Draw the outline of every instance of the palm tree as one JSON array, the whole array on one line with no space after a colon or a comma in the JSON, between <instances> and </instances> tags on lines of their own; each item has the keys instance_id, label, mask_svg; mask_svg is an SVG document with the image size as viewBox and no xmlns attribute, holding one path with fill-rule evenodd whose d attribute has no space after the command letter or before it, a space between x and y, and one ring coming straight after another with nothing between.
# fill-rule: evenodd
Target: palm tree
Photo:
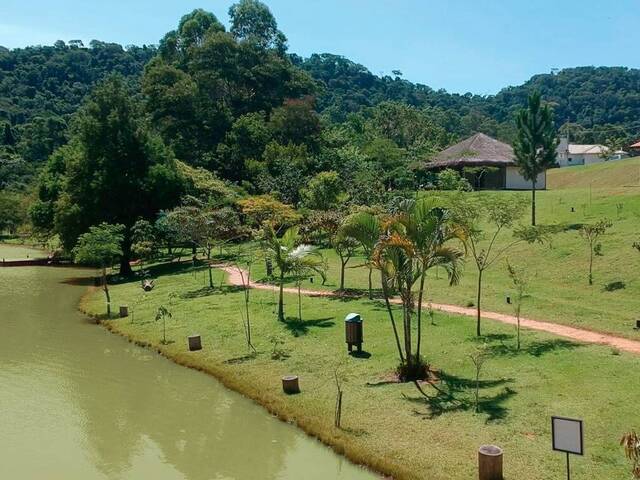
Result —
<instances>
[{"instance_id":1,"label":"palm tree","mask_svg":"<svg viewBox=\"0 0 640 480\"><path fill-rule=\"evenodd\" d=\"M419 359L421 351L422 311L427 272L433 268L442 267L448 275L450 285L454 285L459 282L462 271L463 258L466 252L449 243L456 240L464 246L467 239L463 229L455 223L449 210L441 206L439 201L431 198L421 198L416 201L402 218L406 231L406 235L413 244L416 255L419 259L421 275L419 281L417 316L417 336L416 355Z\"/></svg>"},{"instance_id":2,"label":"palm tree","mask_svg":"<svg viewBox=\"0 0 640 480\"><path fill-rule=\"evenodd\" d=\"M363 211L354 214L348 217L341 228L341 234L346 237L350 237L356 240L360 244L363 249L369 271L368 280L368 293L369 299L372 299L372 272L374 267L372 261L375 247L382 233L382 227L380 219L372 213Z\"/></svg>"},{"instance_id":3,"label":"palm tree","mask_svg":"<svg viewBox=\"0 0 640 480\"><path fill-rule=\"evenodd\" d=\"M532 182L532 226L536 226L536 186L538 175L556 163L556 156L557 140L553 117L553 111L549 105L542 105L540 92L534 92L529 96L527 108L521 110L516 118L517 128L517 137L514 145L515 161L525 179Z\"/></svg>"},{"instance_id":4,"label":"palm tree","mask_svg":"<svg viewBox=\"0 0 640 480\"><path fill-rule=\"evenodd\" d=\"M400 376L405 380L415 380L423 377L425 370L421 355L421 330L422 310L427 271L434 267L442 266L448 274L451 285L459 281L464 252L447 243L455 239L463 240L462 231L456 228L447 210L438 206L434 201L427 199L420 199L406 207L404 212L398 213L385 224L385 233L376 244L372 263L381 273L382 287L400 358ZM402 301L404 348L401 344L389 299L390 286L392 282L396 286ZM413 349L412 334L412 321L415 304L414 285L419 281L417 313L418 327L415 353Z\"/></svg>"},{"instance_id":5,"label":"palm tree","mask_svg":"<svg viewBox=\"0 0 640 480\"><path fill-rule=\"evenodd\" d=\"M285 231L283 237L278 237L272 227L266 225L264 231L264 247L269 258L271 258L279 272L279 289L278 312L278 321L285 321L284 308L284 290L285 277L291 274L300 274L304 271L319 271L323 269L324 263L316 248L310 245L299 244L300 238L298 227L292 227Z\"/></svg>"}]
</instances>

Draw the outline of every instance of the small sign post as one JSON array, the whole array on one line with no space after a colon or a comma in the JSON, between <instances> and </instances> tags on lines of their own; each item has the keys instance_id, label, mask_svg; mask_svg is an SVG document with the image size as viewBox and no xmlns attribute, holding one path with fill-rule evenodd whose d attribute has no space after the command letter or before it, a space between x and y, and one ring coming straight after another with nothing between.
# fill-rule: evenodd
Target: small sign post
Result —
<instances>
[{"instance_id":1,"label":"small sign post","mask_svg":"<svg viewBox=\"0 0 640 480\"><path fill-rule=\"evenodd\" d=\"M583 438L583 424L582 420L573 419L562 417L552 416L552 447L554 451L566 452L567 480L570 480L570 454L579 455L584 455Z\"/></svg>"}]
</instances>

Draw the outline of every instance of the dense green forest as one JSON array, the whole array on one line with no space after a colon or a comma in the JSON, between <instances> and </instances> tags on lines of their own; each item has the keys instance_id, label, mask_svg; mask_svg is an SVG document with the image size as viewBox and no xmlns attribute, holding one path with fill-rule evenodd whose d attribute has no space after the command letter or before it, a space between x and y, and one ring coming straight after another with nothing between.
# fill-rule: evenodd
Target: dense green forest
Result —
<instances>
[{"instance_id":1,"label":"dense green forest","mask_svg":"<svg viewBox=\"0 0 640 480\"><path fill-rule=\"evenodd\" d=\"M181 195L194 193L194 186L204 184L241 196L266 194L298 208L312 209L336 205L379 205L430 180L423 170L424 163L435 153L463 137L479 131L512 142L515 137L514 115L535 89L554 107L556 126L571 133L575 140L625 143L640 132L640 71L623 68L576 68L534 77L522 86L506 88L495 96L459 95L403 80L401 72L381 77L343 57L325 54L303 58L288 52L287 40L267 6L256 0L242 0L230 8L228 29L211 13L197 9L186 16L154 46L123 46L94 41L86 47L79 40L12 50L0 47L0 229L11 229L30 221L38 232L57 233L68 247L93 223L108 220L131 227L137 218L152 218L159 210L173 206L171 202L154 202L150 192L162 192L175 203ZM128 195L141 188L140 208L101 214L101 201L114 203L113 194ZM125 181L106 182L128 167L111 159L115 155L141 164ZM86 182L92 191L81 190L77 182Z\"/></svg>"}]
</instances>

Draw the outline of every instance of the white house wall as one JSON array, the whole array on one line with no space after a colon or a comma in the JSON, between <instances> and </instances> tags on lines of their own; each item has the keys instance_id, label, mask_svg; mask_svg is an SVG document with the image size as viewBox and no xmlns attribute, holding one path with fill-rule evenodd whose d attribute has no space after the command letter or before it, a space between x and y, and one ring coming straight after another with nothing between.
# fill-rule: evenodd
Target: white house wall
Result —
<instances>
[{"instance_id":1,"label":"white house wall","mask_svg":"<svg viewBox=\"0 0 640 480\"><path fill-rule=\"evenodd\" d=\"M506 181L505 185L506 189L519 190L527 190L531 189L531 182L525 179L520 173L518 167L510 166L506 168ZM536 187L538 189L546 189L546 171L538 176Z\"/></svg>"}]
</instances>

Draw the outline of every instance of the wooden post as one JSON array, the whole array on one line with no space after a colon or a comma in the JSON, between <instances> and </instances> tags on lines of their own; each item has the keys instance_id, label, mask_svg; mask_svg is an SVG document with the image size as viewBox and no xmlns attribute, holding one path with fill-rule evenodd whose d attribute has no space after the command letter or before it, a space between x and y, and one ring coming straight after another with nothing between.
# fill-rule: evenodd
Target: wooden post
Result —
<instances>
[{"instance_id":1,"label":"wooden post","mask_svg":"<svg viewBox=\"0 0 640 480\"><path fill-rule=\"evenodd\" d=\"M188 337L188 342L189 350L192 351L198 351L202 349L201 339L201 335L193 335Z\"/></svg>"},{"instance_id":2,"label":"wooden post","mask_svg":"<svg viewBox=\"0 0 640 480\"><path fill-rule=\"evenodd\" d=\"M300 393L299 380L298 376L293 375L287 376L282 377L282 385L283 391L287 394L295 394Z\"/></svg>"},{"instance_id":3,"label":"wooden post","mask_svg":"<svg viewBox=\"0 0 640 480\"><path fill-rule=\"evenodd\" d=\"M503 480L503 450L499 447L492 445L482 445L478 451L479 473L479 480Z\"/></svg>"},{"instance_id":4,"label":"wooden post","mask_svg":"<svg viewBox=\"0 0 640 480\"><path fill-rule=\"evenodd\" d=\"M127 305L120 305L119 308L119 317L122 318L128 317L129 314L128 307Z\"/></svg>"}]
</instances>

